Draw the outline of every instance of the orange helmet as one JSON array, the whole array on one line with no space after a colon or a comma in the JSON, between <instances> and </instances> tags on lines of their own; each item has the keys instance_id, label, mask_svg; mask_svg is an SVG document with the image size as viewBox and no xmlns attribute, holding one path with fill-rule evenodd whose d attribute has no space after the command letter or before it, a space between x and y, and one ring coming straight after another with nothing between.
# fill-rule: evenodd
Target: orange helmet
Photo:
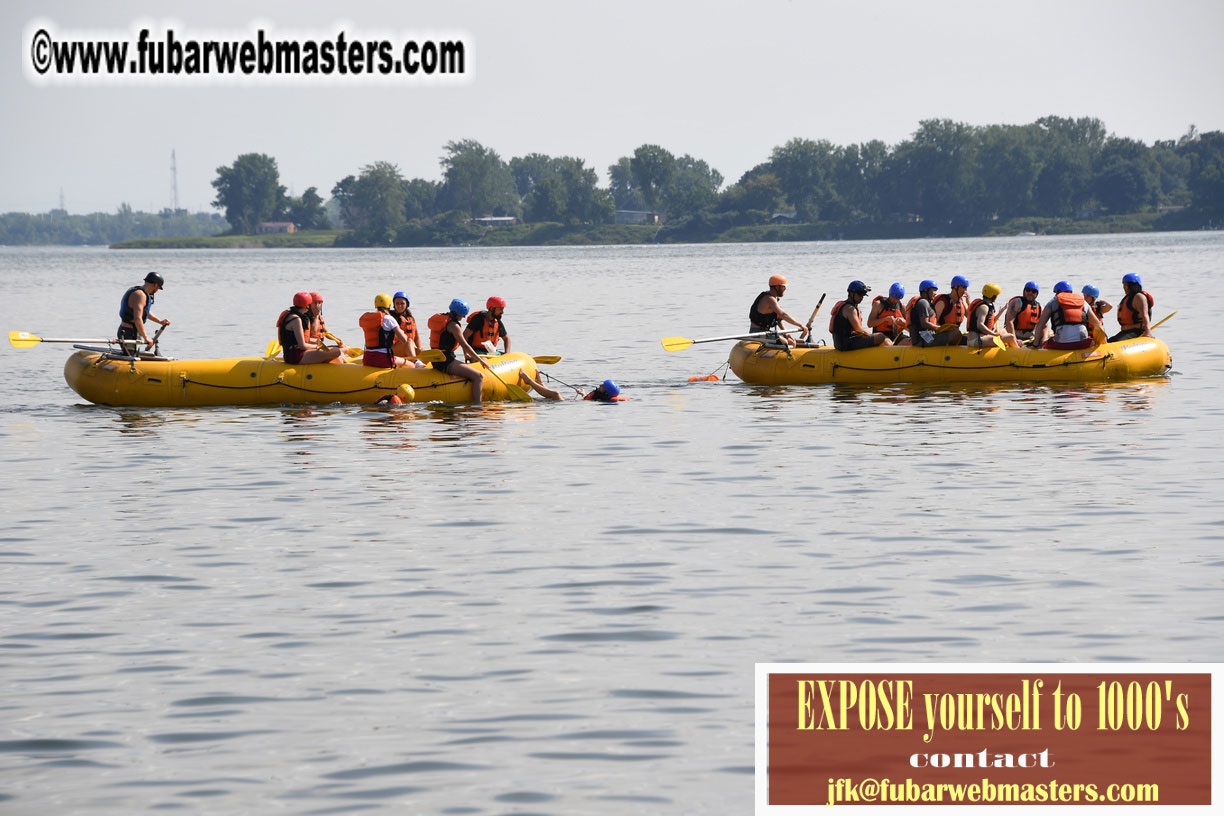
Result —
<instances>
[{"instance_id":1,"label":"orange helmet","mask_svg":"<svg viewBox=\"0 0 1224 816\"><path fill-rule=\"evenodd\" d=\"M787 280L783 275L774 274L769 279L769 287L778 286L787 286Z\"/></svg>"},{"instance_id":2,"label":"orange helmet","mask_svg":"<svg viewBox=\"0 0 1224 816\"><path fill-rule=\"evenodd\" d=\"M324 302L323 298L321 294L317 292L311 292L310 294L313 302L321 304Z\"/></svg>"},{"instance_id":3,"label":"orange helmet","mask_svg":"<svg viewBox=\"0 0 1224 816\"><path fill-rule=\"evenodd\" d=\"M293 298L293 304L295 307L302 308L308 307L312 302L312 298L309 292L297 292Z\"/></svg>"},{"instance_id":4,"label":"orange helmet","mask_svg":"<svg viewBox=\"0 0 1224 816\"><path fill-rule=\"evenodd\" d=\"M504 298L497 296L493 296L487 299L486 308L491 309L495 307L505 309L506 307L506 302Z\"/></svg>"}]
</instances>

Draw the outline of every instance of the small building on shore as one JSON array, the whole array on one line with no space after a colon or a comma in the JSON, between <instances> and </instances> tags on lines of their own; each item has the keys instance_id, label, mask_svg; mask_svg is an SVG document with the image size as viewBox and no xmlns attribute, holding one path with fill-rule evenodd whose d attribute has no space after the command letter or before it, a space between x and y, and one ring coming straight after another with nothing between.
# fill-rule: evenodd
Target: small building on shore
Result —
<instances>
[{"instance_id":1,"label":"small building on shore","mask_svg":"<svg viewBox=\"0 0 1224 816\"><path fill-rule=\"evenodd\" d=\"M661 224L661 217L659 213L652 211L626 210L616 209L614 223L619 224L642 225L657 225Z\"/></svg>"},{"instance_id":2,"label":"small building on shore","mask_svg":"<svg viewBox=\"0 0 1224 816\"><path fill-rule=\"evenodd\" d=\"M296 225L291 222L260 222L257 228L257 234L284 233L293 233L297 231Z\"/></svg>"},{"instance_id":3,"label":"small building on shore","mask_svg":"<svg viewBox=\"0 0 1224 816\"><path fill-rule=\"evenodd\" d=\"M517 223L518 219L513 216L483 216L471 219L472 222L484 226L510 226Z\"/></svg>"}]
</instances>

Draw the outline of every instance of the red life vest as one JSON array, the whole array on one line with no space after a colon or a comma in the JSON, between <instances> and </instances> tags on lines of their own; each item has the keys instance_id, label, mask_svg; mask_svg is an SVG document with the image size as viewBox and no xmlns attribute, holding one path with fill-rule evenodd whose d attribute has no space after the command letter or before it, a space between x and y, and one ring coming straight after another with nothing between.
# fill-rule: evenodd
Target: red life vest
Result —
<instances>
[{"instance_id":1,"label":"red life vest","mask_svg":"<svg viewBox=\"0 0 1224 816\"><path fill-rule=\"evenodd\" d=\"M1040 317L1041 307L1036 301L1028 302L1021 296L1015 296L1008 303L1009 310L1013 302L1020 301L1021 307L1014 319L1014 326L1017 331L1033 331Z\"/></svg>"},{"instance_id":2,"label":"red life vest","mask_svg":"<svg viewBox=\"0 0 1224 816\"><path fill-rule=\"evenodd\" d=\"M834 330L834 325L839 315L842 308L848 301L844 299L837 302L833 307L830 313L829 326L828 330L831 334Z\"/></svg>"},{"instance_id":3,"label":"red life vest","mask_svg":"<svg viewBox=\"0 0 1224 816\"><path fill-rule=\"evenodd\" d=\"M905 328L907 323L906 316L902 309L899 301L893 301L885 295L879 295L873 299L873 304L883 302L877 315L877 325L871 330L873 331L890 335Z\"/></svg>"},{"instance_id":4,"label":"red life vest","mask_svg":"<svg viewBox=\"0 0 1224 816\"><path fill-rule=\"evenodd\" d=\"M416 341L419 347L419 336L417 327L414 317L409 313L401 314L393 312L392 316L396 318L401 329L410 340Z\"/></svg>"},{"instance_id":5,"label":"red life vest","mask_svg":"<svg viewBox=\"0 0 1224 816\"><path fill-rule=\"evenodd\" d=\"M1142 328L1139 323L1139 317L1138 313L1132 306L1133 298L1138 294L1144 295L1147 299L1149 306L1149 321L1150 323L1151 310L1154 305L1154 300L1153 295L1142 290L1134 295L1128 296L1122 300L1117 309L1117 315L1119 326L1123 329L1127 329Z\"/></svg>"},{"instance_id":6,"label":"red life vest","mask_svg":"<svg viewBox=\"0 0 1224 816\"><path fill-rule=\"evenodd\" d=\"M1060 292L1055 297L1060 308L1051 315L1056 328L1064 324L1079 325L1084 324L1084 310L1085 302L1082 294L1067 292Z\"/></svg>"},{"instance_id":7,"label":"red life vest","mask_svg":"<svg viewBox=\"0 0 1224 816\"><path fill-rule=\"evenodd\" d=\"M963 297L953 301L950 292L936 296L931 305L935 307L942 301L945 305L945 309L941 317L937 317L937 322L942 326L951 324L959 327L965 317Z\"/></svg>"},{"instance_id":8,"label":"red life vest","mask_svg":"<svg viewBox=\"0 0 1224 816\"><path fill-rule=\"evenodd\" d=\"M495 347L500 337L500 321L492 316L488 311L483 311L472 314L468 317L466 322L470 325L477 315L483 315L483 320L479 331L473 332L471 345L478 349L483 348L486 341Z\"/></svg>"},{"instance_id":9,"label":"red life vest","mask_svg":"<svg viewBox=\"0 0 1224 816\"><path fill-rule=\"evenodd\" d=\"M908 326L914 327L914 322L912 314L912 311L917 302L922 299L920 295L916 295L911 297L905 308L905 319Z\"/></svg>"},{"instance_id":10,"label":"red life vest","mask_svg":"<svg viewBox=\"0 0 1224 816\"><path fill-rule=\"evenodd\" d=\"M430 348L439 350L442 337L442 333L452 318L449 312L435 314L428 319L427 326L430 331Z\"/></svg>"},{"instance_id":11,"label":"red life vest","mask_svg":"<svg viewBox=\"0 0 1224 816\"><path fill-rule=\"evenodd\" d=\"M968 316L970 323L967 327L968 331L976 331L973 323L974 317L979 306L984 304L988 306L988 311L987 316L984 322L987 328L994 330L997 318L997 314L994 309L994 304L989 302L982 298L978 298L971 303L968 312Z\"/></svg>"}]
</instances>

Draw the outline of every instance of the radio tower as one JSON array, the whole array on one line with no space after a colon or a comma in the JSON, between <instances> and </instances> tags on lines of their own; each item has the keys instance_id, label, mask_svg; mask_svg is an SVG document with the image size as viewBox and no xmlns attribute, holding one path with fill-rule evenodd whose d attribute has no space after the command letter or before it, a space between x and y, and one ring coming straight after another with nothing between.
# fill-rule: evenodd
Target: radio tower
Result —
<instances>
[{"instance_id":1,"label":"radio tower","mask_svg":"<svg viewBox=\"0 0 1224 816\"><path fill-rule=\"evenodd\" d=\"M171 158L172 190L173 205L172 210L172 214L177 214L179 207L179 203L177 183L177 171L175 151L176 150L172 149Z\"/></svg>"}]
</instances>

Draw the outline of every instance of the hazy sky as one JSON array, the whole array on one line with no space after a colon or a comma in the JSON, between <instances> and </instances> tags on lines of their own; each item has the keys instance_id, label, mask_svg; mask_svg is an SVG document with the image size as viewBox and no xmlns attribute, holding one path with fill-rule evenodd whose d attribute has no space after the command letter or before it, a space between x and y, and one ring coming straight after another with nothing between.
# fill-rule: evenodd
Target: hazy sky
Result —
<instances>
[{"instance_id":1,"label":"hazy sky","mask_svg":"<svg viewBox=\"0 0 1224 816\"><path fill-rule=\"evenodd\" d=\"M282 182L295 194L315 185L326 198L335 181L378 159L396 163L406 177L440 178L439 158L447 141L473 138L508 158L532 152L582 157L599 172L646 141L705 160L732 182L791 137L827 139L839 145L879 138L891 145L911 135L922 118L949 118L974 124L1026 123L1044 115L1098 116L1112 133L1150 142L1179 137L1192 122L1202 131L1224 129L1224 3L1219 0L966 2L846 2L755 0L751 2L533 2L529 0L458 2L229 2L74 2L6 0L0 8L0 100L3 104L0 169L0 211L44 212L58 205L61 187L69 212L114 211L121 202L156 211L171 202L170 152L177 151L179 204L194 211L210 209L216 168L247 152L265 152L278 160ZM180 35L217 30L238 36L260 18L279 31L464 34L470 79L464 84L401 83L162 87L107 86L37 87L26 78L22 32L37 18L48 18L60 32L130 30L137 19L174 23Z\"/></svg>"}]
</instances>

